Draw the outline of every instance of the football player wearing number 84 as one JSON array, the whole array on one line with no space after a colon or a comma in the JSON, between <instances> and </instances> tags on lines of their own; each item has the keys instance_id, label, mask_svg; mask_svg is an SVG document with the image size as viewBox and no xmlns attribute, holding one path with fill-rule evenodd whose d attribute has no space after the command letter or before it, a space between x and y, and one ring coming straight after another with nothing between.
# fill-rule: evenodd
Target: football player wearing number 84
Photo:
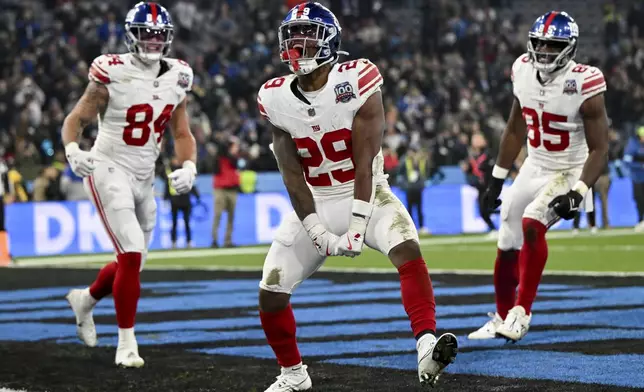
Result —
<instances>
[{"instance_id":1,"label":"football player wearing number 84","mask_svg":"<svg viewBox=\"0 0 644 392\"><path fill-rule=\"evenodd\" d=\"M592 206L592 188L606 164L608 148L608 127L604 99L606 84L602 72L597 68L576 63L573 59L577 51L578 26L571 16L564 12L551 11L538 18L529 32L528 53L519 57L512 66L512 81L515 98L507 125L502 137L497 163L493 170L493 179L485 195L487 207L492 210L501 206L501 222L494 276L496 312L483 327L469 335L469 339L485 339L500 337L513 341L519 341L528 331L532 315L531 309L547 259L546 230L560 219L572 220L584 204L589 211ZM506 176L527 137L528 156L515 181L501 203L499 196Z\"/></svg>"},{"instance_id":2,"label":"football player wearing number 84","mask_svg":"<svg viewBox=\"0 0 644 392\"><path fill-rule=\"evenodd\" d=\"M382 139L385 124L381 90L383 79L376 65L366 59L338 63L340 54L341 27L333 13L319 3L307 2L294 7L279 26L280 56L292 71L291 75L270 80L261 87L258 94L258 110L272 125L273 149L294 209L293 213L283 219L265 260L259 294L260 319L269 344L275 353L282 372L266 392L304 391L312 388L312 383L297 346L295 317L290 302L290 297L299 284L313 274L329 256L359 256L364 244L387 255L399 272L403 305L409 317L418 353L418 376L423 385L433 385L444 368L455 359L457 351L457 338L449 332L436 338L435 300L427 267L420 251L418 236L413 222L401 201L390 190L383 172Z\"/></svg>"},{"instance_id":3,"label":"football player wearing number 84","mask_svg":"<svg viewBox=\"0 0 644 392\"><path fill-rule=\"evenodd\" d=\"M76 317L78 337L88 346L96 346L97 340L92 311L98 300L113 293L118 328L118 343L115 359L116 365L124 367L142 367L145 361L140 357L134 333L135 315L140 292L139 274L144 265L150 240L156 221L156 205L153 189L155 163L160 151L160 144L166 125L170 125L175 142L175 154L183 166L169 175L174 189L179 193L189 193L196 175L196 145L190 130L186 105L186 93L191 90L193 70L183 61L165 57L169 51L173 36L172 20L167 10L157 3L142 2L135 5L127 15L125 23L126 43L130 53L119 55L102 55L94 60L89 70L89 83L83 95L64 121L62 136L67 158L73 171L84 178L84 185L113 244L117 260L102 268L95 281L88 288L71 290L67 297ZM84 127L98 117L99 124L98 137L90 152L79 149L77 140Z\"/></svg>"}]
</instances>

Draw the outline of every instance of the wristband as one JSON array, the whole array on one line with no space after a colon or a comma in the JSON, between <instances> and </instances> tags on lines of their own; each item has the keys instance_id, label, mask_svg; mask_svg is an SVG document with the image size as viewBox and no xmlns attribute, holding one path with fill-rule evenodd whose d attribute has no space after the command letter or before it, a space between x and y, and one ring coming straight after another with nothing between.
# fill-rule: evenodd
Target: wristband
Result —
<instances>
[{"instance_id":1,"label":"wristband","mask_svg":"<svg viewBox=\"0 0 644 392\"><path fill-rule=\"evenodd\" d=\"M509 173L509 169L505 169L497 165L496 164L493 168L492 175L493 177L498 179L505 180L505 179Z\"/></svg>"},{"instance_id":2,"label":"wristband","mask_svg":"<svg viewBox=\"0 0 644 392\"><path fill-rule=\"evenodd\" d=\"M198 173L197 172L196 166L194 162L190 160L188 160L183 162L182 167L187 169L191 171L194 174Z\"/></svg>"},{"instance_id":3,"label":"wristband","mask_svg":"<svg viewBox=\"0 0 644 392\"><path fill-rule=\"evenodd\" d=\"M572 190L577 192L583 196L588 192L589 188L583 181L579 181L573 186Z\"/></svg>"},{"instance_id":4,"label":"wristband","mask_svg":"<svg viewBox=\"0 0 644 392\"><path fill-rule=\"evenodd\" d=\"M302 222L302 223L307 232L308 232L314 227L321 224L321 223L317 214L315 213L310 213Z\"/></svg>"},{"instance_id":5,"label":"wristband","mask_svg":"<svg viewBox=\"0 0 644 392\"><path fill-rule=\"evenodd\" d=\"M65 144L65 149L66 155L68 154L72 154L80 150L79 146L77 142L71 142L66 145Z\"/></svg>"},{"instance_id":6,"label":"wristband","mask_svg":"<svg viewBox=\"0 0 644 392\"><path fill-rule=\"evenodd\" d=\"M366 219L370 218L373 210L373 204L359 199L354 199L352 207L352 215L357 216L363 217Z\"/></svg>"}]
</instances>

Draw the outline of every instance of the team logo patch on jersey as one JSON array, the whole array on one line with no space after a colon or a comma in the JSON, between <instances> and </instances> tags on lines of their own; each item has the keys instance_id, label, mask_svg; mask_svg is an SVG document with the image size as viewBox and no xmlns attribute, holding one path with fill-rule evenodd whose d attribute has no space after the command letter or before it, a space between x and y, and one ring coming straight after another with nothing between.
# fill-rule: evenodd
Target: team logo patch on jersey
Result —
<instances>
[{"instance_id":1,"label":"team logo patch on jersey","mask_svg":"<svg viewBox=\"0 0 644 392\"><path fill-rule=\"evenodd\" d=\"M349 82L344 82L335 86L334 90L336 94L336 103L341 103L339 102L345 103L349 102L351 99L356 98L351 85Z\"/></svg>"},{"instance_id":2,"label":"team logo patch on jersey","mask_svg":"<svg viewBox=\"0 0 644 392\"><path fill-rule=\"evenodd\" d=\"M563 91L564 94L572 95L577 93L578 92L576 80L572 79L568 79L570 80L565 81Z\"/></svg>"},{"instance_id":3,"label":"team logo patch on jersey","mask_svg":"<svg viewBox=\"0 0 644 392\"><path fill-rule=\"evenodd\" d=\"M186 73L182 72L179 72L178 77L178 85L182 88L188 88L188 87L190 83L190 75Z\"/></svg>"}]
</instances>

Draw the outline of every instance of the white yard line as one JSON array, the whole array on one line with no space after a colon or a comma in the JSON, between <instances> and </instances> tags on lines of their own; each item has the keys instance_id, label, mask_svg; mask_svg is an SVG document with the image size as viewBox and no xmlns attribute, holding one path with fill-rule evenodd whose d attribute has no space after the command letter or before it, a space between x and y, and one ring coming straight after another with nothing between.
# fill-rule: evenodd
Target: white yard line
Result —
<instances>
[{"instance_id":1,"label":"white yard line","mask_svg":"<svg viewBox=\"0 0 644 392\"><path fill-rule=\"evenodd\" d=\"M265 254L268 250L268 246L259 246L255 247L241 247L225 249L202 249L180 250L156 250L149 253L148 260L164 260L178 258L190 258L213 257L240 255ZM70 255L50 257L41 257L21 258L17 261L19 266L44 266L62 264L77 264L94 263L108 261L113 258L113 253L102 253L91 255ZM420 246L489 243L497 241L484 235L478 235L476 236L434 237L424 238L420 241ZM636 233L631 229L613 229L598 233L596 236L607 237L639 235L644 236L640 233ZM578 238L591 236L586 232L575 237L572 233L562 231L548 233L548 238L555 239Z\"/></svg>"},{"instance_id":2,"label":"white yard line","mask_svg":"<svg viewBox=\"0 0 644 392\"><path fill-rule=\"evenodd\" d=\"M5 388L0 388L0 392L28 392L25 390L17 390Z\"/></svg>"},{"instance_id":3,"label":"white yard line","mask_svg":"<svg viewBox=\"0 0 644 392\"><path fill-rule=\"evenodd\" d=\"M190 258L213 257L256 254L265 254L269 247L239 247L227 249L203 249L163 251L152 251L148 256L148 260L164 260L180 258ZM82 264L90 268L96 268L90 264L109 261L113 258L113 254L102 253L93 255L72 255L56 257L40 257L19 259L17 264L12 267L36 267L47 266L70 267ZM420 240L421 247L462 244L461 251L486 251L487 247L470 245L475 244L489 243L497 241L484 235L477 236L437 237L424 238ZM188 267L180 264L176 265L147 265L146 269L153 270L171 270L194 269L221 271L259 271L261 267L246 266L242 267L226 266L208 266ZM554 250L586 251L604 249L618 251L635 251L644 250L644 245L609 245L594 247L590 246L554 244L550 246ZM597 276L644 276L644 272L600 272L578 271L546 271L545 274L556 275ZM392 268L329 268L323 267L322 270L327 271L351 273L361 272L368 273L390 273L396 271ZM629 229L613 229L599 232L596 236L607 237L641 235ZM556 231L547 234L549 239L560 239L590 237L589 233L582 233L576 236L568 231ZM490 274L491 270L459 270L430 270L434 273L467 274L477 274L486 275ZM434 248L425 248L424 251L430 251ZM444 250L443 246L434 250Z\"/></svg>"},{"instance_id":4,"label":"white yard line","mask_svg":"<svg viewBox=\"0 0 644 392\"><path fill-rule=\"evenodd\" d=\"M164 271L179 270L183 271L188 270L211 271L238 272L261 272L262 267L258 266L196 266L194 267L177 264L178 265L146 265L144 270L157 270ZM644 277L644 271L640 272L604 271L587 271L565 270L545 270L543 274L555 276L610 277ZM384 274L393 274L398 272L394 267L373 268L329 267L324 266L319 270L324 272L345 273ZM494 270L466 269L433 269L429 266L430 274L476 275L492 275ZM72 265L67 264L57 266L57 268L64 268L97 269L97 265L84 264L80 265ZM24 268L31 268L35 266L29 265Z\"/></svg>"}]
</instances>

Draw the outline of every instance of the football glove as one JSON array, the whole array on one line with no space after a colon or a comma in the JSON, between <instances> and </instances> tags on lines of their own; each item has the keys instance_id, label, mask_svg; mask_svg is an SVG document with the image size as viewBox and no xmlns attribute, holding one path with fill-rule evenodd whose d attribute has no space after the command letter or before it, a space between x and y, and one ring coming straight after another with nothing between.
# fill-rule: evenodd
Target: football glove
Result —
<instances>
[{"instance_id":1,"label":"football glove","mask_svg":"<svg viewBox=\"0 0 644 392\"><path fill-rule=\"evenodd\" d=\"M491 212L496 211L500 206L502 202L499 198L502 191L503 185L505 180L503 179L492 177L490 183L484 193L483 198L483 205Z\"/></svg>"},{"instance_id":2,"label":"football glove","mask_svg":"<svg viewBox=\"0 0 644 392\"><path fill-rule=\"evenodd\" d=\"M357 199L353 201L352 216L348 231L344 235L340 236L335 249L336 254L353 258L361 253L364 242L364 238L368 222L371 216L373 209L373 204Z\"/></svg>"},{"instance_id":3,"label":"football glove","mask_svg":"<svg viewBox=\"0 0 644 392\"><path fill-rule=\"evenodd\" d=\"M87 177L95 170L97 161L94 154L90 151L85 151L81 150L76 142L70 142L65 147L65 154L72 170L78 177Z\"/></svg>"},{"instance_id":4,"label":"football glove","mask_svg":"<svg viewBox=\"0 0 644 392\"><path fill-rule=\"evenodd\" d=\"M566 220L574 219L578 212L579 212L579 208L583 200L583 195L576 190L572 190L567 193L568 194L556 196L548 205L549 208L553 208L554 212L560 217Z\"/></svg>"},{"instance_id":5,"label":"football glove","mask_svg":"<svg viewBox=\"0 0 644 392\"><path fill-rule=\"evenodd\" d=\"M171 182L171 186L180 194L184 194L190 192L193 186L197 173L195 164L190 160L183 162L183 167L172 172L168 176Z\"/></svg>"},{"instance_id":6,"label":"football glove","mask_svg":"<svg viewBox=\"0 0 644 392\"><path fill-rule=\"evenodd\" d=\"M338 240L338 236L328 231L321 223L317 214L314 213L307 216L302 222L305 228L317 250L320 256L324 257L337 255L334 251L335 244Z\"/></svg>"}]
</instances>

